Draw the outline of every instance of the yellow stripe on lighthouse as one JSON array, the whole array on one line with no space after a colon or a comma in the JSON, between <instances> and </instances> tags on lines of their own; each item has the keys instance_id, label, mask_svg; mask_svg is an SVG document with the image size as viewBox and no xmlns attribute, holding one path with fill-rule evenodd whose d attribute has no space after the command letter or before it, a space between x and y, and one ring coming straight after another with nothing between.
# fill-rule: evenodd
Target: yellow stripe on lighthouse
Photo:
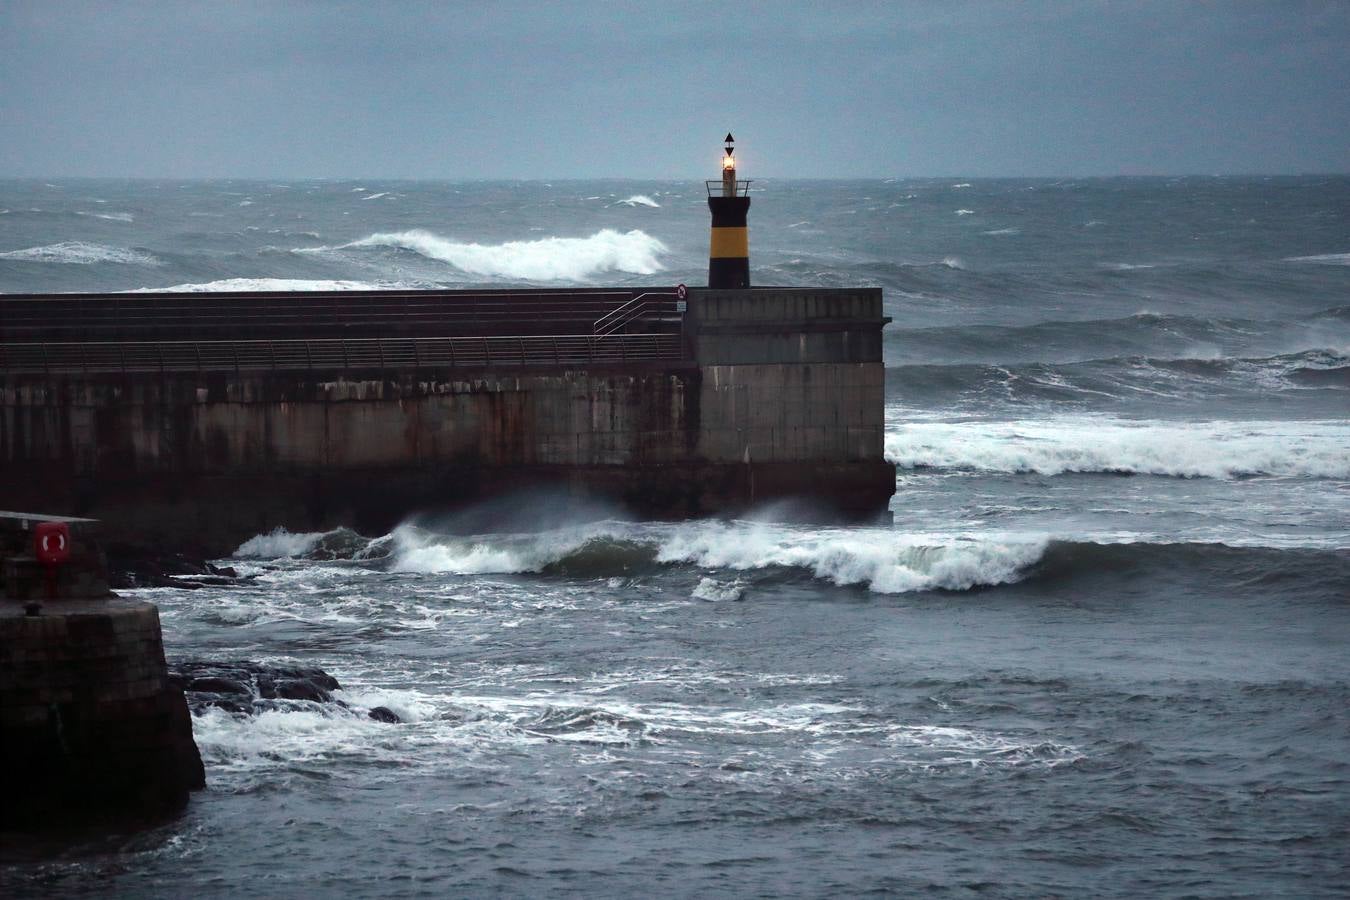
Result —
<instances>
[{"instance_id":1,"label":"yellow stripe on lighthouse","mask_svg":"<svg viewBox=\"0 0 1350 900\"><path fill-rule=\"evenodd\" d=\"M748 258L748 227L715 227L711 229L710 252L710 258Z\"/></svg>"}]
</instances>

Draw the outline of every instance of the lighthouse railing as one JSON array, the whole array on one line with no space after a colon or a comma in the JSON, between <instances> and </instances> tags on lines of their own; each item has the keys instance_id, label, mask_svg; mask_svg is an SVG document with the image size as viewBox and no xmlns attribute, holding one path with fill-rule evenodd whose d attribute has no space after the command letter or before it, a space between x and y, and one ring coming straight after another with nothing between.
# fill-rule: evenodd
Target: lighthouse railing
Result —
<instances>
[{"instance_id":1,"label":"lighthouse railing","mask_svg":"<svg viewBox=\"0 0 1350 900\"><path fill-rule=\"evenodd\" d=\"M709 197L744 196L748 195L749 187L753 180L737 180L735 183L734 194L727 194L725 188L724 183L720 180L704 180Z\"/></svg>"}]
</instances>

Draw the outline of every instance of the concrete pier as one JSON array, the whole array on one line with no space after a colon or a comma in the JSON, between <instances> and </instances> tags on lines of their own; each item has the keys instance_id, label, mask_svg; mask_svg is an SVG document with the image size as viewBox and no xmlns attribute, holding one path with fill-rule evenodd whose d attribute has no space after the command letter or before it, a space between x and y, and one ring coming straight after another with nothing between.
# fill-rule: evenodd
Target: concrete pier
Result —
<instances>
[{"instance_id":1,"label":"concrete pier","mask_svg":"<svg viewBox=\"0 0 1350 900\"><path fill-rule=\"evenodd\" d=\"M58 583L57 598L43 600L37 615L27 606L39 596L24 573L31 558L23 540L37 523L55 518L23 513L0 513L0 561L9 573L0 596L0 801L0 828L19 830L69 824L91 818L153 817L178 810L187 802L189 791L204 786L203 766L192 736L190 717L183 694L168 683L158 610L151 604L118 598L108 592L99 550L93 539L98 523L68 519L75 550Z\"/></svg>"},{"instance_id":2,"label":"concrete pier","mask_svg":"<svg viewBox=\"0 0 1350 900\"><path fill-rule=\"evenodd\" d=\"M96 298L0 298L0 497L117 523L119 538L224 553L252 534L281 525L300 531L348 525L370 533L386 529L413 512L451 508L521 487L548 486L570 496L606 499L640 514L674 517L727 514L782 498L798 498L824 515L866 519L883 516L895 487L894 466L884 461L880 289L693 289L677 304L674 288L527 293L521 309L530 329L511 317L508 292L466 295L459 310L455 292L406 292L365 298L385 313L365 316L351 296L135 298L136 314L107 318L107 332L66 314L68 304L97 309ZM410 334L410 315L426 333Z\"/></svg>"}]
</instances>

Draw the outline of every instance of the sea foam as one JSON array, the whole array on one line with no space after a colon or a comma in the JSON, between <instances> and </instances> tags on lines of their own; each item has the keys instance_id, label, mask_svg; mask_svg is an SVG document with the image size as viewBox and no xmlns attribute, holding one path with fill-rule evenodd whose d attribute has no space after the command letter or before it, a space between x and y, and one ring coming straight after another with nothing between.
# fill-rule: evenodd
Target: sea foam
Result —
<instances>
[{"instance_id":1,"label":"sea foam","mask_svg":"<svg viewBox=\"0 0 1350 900\"><path fill-rule=\"evenodd\" d=\"M459 242L424 230L373 234L335 249L387 247L412 251L428 258L448 263L461 271L478 276L517 278L538 281L582 281L602 272L615 271L650 276L664 268L658 256L668 250L663 242L639 230L620 232L606 228L586 238L551 237L533 241L515 241L498 244L487 244Z\"/></svg>"}]
</instances>

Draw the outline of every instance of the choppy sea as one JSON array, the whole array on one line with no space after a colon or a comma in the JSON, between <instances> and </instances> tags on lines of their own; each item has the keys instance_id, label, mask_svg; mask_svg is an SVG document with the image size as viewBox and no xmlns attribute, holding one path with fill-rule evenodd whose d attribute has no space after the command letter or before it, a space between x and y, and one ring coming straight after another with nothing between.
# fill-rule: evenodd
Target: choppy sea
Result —
<instances>
[{"instance_id":1,"label":"choppy sea","mask_svg":"<svg viewBox=\"0 0 1350 900\"><path fill-rule=\"evenodd\" d=\"M549 514L548 497L516 498L491 512L410 520L390 534L258 534L224 562L248 578L238 586L134 591L161 606L169 658L319 665L340 679L344 704L282 703L254 717L208 709L193 722L210 783L180 818L150 830L7 851L0 885L9 896L820 896L1347 896L1350 839L1350 177L1053 180L755 181L750 218L752 277L758 285L883 286L887 311L887 455L900 466L891 528L782 524L782 508L735 521L640 522L603 508L565 518ZM703 283L709 218L700 182L204 182L0 181L0 292ZM398 714L397 725L367 718L376 705Z\"/></svg>"}]
</instances>

